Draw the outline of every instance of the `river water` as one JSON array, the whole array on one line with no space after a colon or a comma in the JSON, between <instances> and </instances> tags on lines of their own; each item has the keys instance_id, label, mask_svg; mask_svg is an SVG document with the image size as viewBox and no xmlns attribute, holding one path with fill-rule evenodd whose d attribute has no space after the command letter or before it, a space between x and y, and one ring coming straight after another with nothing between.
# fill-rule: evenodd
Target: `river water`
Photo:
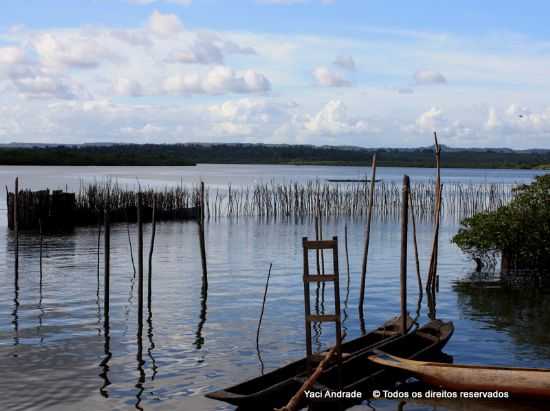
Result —
<instances>
[{"instance_id":1,"label":"river water","mask_svg":"<svg viewBox=\"0 0 550 411\"><path fill-rule=\"evenodd\" d=\"M112 230L110 330L103 328L103 270L98 273L97 228L79 228L69 235L44 238L42 281L40 274L38 237L22 233L20 240L20 268L17 282L14 274L13 239L6 226L5 205L0 218L0 379L4 410L232 410L230 406L203 398L205 393L259 375L263 366L266 372L305 354L301 237L314 237L314 225L309 219L266 222L251 217L235 219L224 218L206 222L205 230L208 261L208 288L203 282L196 222L158 224L153 264L152 304L141 342L137 337L137 286L130 257L127 226L119 223ZM453 282L468 275L474 266L450 241L458 227L453 221L444 221L440 234L438 317L452 320L457 328L445 351L461 363L501 364L550 368L549 294L541 291L491 289L455 290ZM18 175L24 188L78 189L80 182L110 177L122 184L158 186L205 182L210 187L249 184L262 181L301 181L318 178L362 178L366 168L350 167L227 165L200 165L196 167L0 167L0 182L12 190L14 177ZM367 328L372 328L399 312L399 221L373 221L365 307ZM344 226L348 227L351 275L345 325L350 339L359 335L357 304L365 220L342 218L325 220L323 236L344 238ZM512 170L443 170L443 181L519 183L530 182L537 172ZM546 409L535 405L471 402L466 404L452 403L409 403L406 410L505 409ZM433 169L378 168L378 176L385 180L399 181L405 172L414 181L433 179ZM422 270L426 273L432 234L431 223L421 223L417 226ZM260 339L260 360L256 347L256 331L269 264L273 265ZM409 270L409 310L414 311L418 292L411 258ZM396 410L400 404L392 401L373 401L356 409ZM326 348L335 337L328 326L315 334L315 345ZM341 240L340 263L342 302L347 292L345 262ZM135 226L129 226L134 248L137 240ZM145 225L146 252L150 233L150 225ZM421 319L426 321L426 309L423 305Z\"/></svg>"}]
</instances>

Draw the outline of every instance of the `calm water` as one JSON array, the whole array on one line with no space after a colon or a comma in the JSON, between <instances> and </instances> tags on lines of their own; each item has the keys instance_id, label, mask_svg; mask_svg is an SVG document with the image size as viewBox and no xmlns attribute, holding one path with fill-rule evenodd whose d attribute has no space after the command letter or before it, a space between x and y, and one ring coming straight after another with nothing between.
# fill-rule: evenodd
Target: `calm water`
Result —
<instances>
[{"instance_id":1,"label":"calm water","mask_svg":"<svg viewBox=\"0 0 550 411\"><path fill-rule=\"evenodd\" d=\"M311 220L280 221L275 224L248 218L235 220L223 219L205 224L209 272L207 292L202 280L196 223L162 223L158 225L153 270L153 300L150 320L145 322L143 339L137 339L137 288L130 258L126 224L113 226L110 327L108 334L103 326L103 271L97 272L97 229L83 227L70 236L45 238L42 283L40 277L38 238L22 234L19 281L16 285L13 268L12 241L3 211L0 220L0 319L1 393L5 409L98 410L231 410L229 406L203 398L204 393L258 375L262 369L254 341L268 267L274 262L261 335L261 358L267 371L304 355L301 237L315 235ZM448 222L442 226L439 272L441 279L437 316L455 321L456 331L446 350L458 362L550 367L549 298L544 292L513 292L498 290L454 291L452 282L467 275L473 266L449 240L458 227ZM0 183L12 187L14 175L19 175L25 188L78 188L81 179L111 177L133 186L138 178L142 185L189 184L203 180L209 185L244 184L270 179L357 178L364 175L364 168L287 166L223 166L210 165L190 168L0 167ZM366 298L367 328L373 327L399 312L399 222L374 221ZM324 236L344 236L344 225L348 224L351 279L346 323L349 339L359 335L357 304L364 221L339 218L326 221ZM444 178L455 181L496 182L528 182L535 175L532 171L444 170ZM429 404L407 404L406 410L505 409L545 409L498 403ZM433 178L433 170L388 168L379 170L380 178L398 180L406 172L414 180ZM432 226L421 223L418 234L422 268L426 273ZM409 309L414 312L417 289L412 261L409 270ZM315 340L324 348L334 340L328 325ZM371 402L370 406L380 410L396 410L397 404L390 401ZM345 261L341 242L341 275L345 278ZM145 225L145 242L148 246L149 226ZM135 226L129 227L135 247ZM343 301L347 282L341 279ZM326 307L330 312L331 300L327 298Z\"/></svg>"}]
</instances>

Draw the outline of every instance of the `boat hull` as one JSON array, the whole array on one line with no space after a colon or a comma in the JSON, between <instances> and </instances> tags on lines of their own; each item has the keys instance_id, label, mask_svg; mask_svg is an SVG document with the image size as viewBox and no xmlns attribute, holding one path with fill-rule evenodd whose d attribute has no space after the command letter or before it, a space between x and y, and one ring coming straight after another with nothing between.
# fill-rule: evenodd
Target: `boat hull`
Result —
<instances>
[{"instance_id":1,"label":"boat hull","mask_svg":"<svg viewBox=\"0 0 550 411\"><path fill-rule=\"evenodd\" d=\"M410 361L390 356L372 356L371 360L386 366L407 371L427 383L431 385L459 392L496 393L494 392L507 393L510 397L540 399L550 399L550 369L519 368L467 365L456 365L417 361Z\"/></svg>"}]
</instances>

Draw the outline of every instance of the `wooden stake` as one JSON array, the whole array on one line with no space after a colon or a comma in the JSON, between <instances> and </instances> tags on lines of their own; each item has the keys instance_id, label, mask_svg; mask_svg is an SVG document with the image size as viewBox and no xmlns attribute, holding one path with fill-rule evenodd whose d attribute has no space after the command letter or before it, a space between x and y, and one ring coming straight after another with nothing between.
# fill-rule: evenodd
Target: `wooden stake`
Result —
<instances>
[{"instance_id":1,"label":"wooden stake","mask_svg":"<svg viewBox=\"0 0 550 411\"><path fill-rule=\"evenodd\" d=\"M401 224L401 264L400 271L401 293L401 333L406 335L407 329L407 251L408 229L408 203L410 187L410 182L409 178L406 174L403 178L402 201Z\"/></svg>"},{"instance_id":2,"label":"wooden stake","mask_svg":"<svg viewBox=\"0 0 550 411\"><path fill-rule=\"evenodd\" d=\"M200 207L201 209L198 224L199 222L199 241L201 256L201 261L204 281L207 281L207 261L205 241L204 226L204 215L203 211L204 203L204 184L205 183L201 182L201 190Z\"/></svg>"},{"instance_id":3,"label":"wooden stake","mask_svg":"<svg viewBox=\"0 0 550 411\"><path fill-rule=\"evenodd\" d=\"M13 213L14 227L15 239L15 270L16 276L18 275L19 263L19 235L18 212L18 207L19 185L19 179L20 178L16 177L15 182L15 190L14 194Z\"/></svg>"},{"instance_id":4,"label":"wooden stake","mask_svg":"<svg viewBox=\"0 0 550 411\"><path fill-rule=\"evenodd\" d=\"M152 296L152 260L154 248L156 229L156 197L153 197L152 219L151 238L149 254L148 265L148 306L149 312L151 312Z\"/></svg>"},{"instance_id":5,"label":"wooden stake","mask_svg":"<svg viewBox=\"0 0 550 411\"><path fill-rule=\"evenodd\" d=\"M423 289L421 273L420 269L419 254L417 240L416 222L415 215L414 200L412 190L409 194L409 201L413 231L413 240L415 256L415 263L419 293L417 308L417 313L416 318L417 320L420 314L421 305L423 297Z\"/></svg>"},{"instance_id":6,"label":"wooden stake","mask_svg":"<svg viewBox=\"0 0 550 411\"><path fill-rule=\"evenodd\" d=\"M372 159L372 168L370 189L369 198L369 204L367 221L365 245L362 265L361 278L360 292L359 305L359 310L360 318L363 318L364 312L364 304L366 281L366 277L368 257L369 249L370 237L370 233L372 217L374 198L374 194L376 174L376 153L374 153Z\"/></svg>"},{"instance_id":7,"label":"wooden stake","mask_svg":"<svg viewBox=\"0 0 550 411\"><path fill-rule=\"evenodd\" d=\"M440 175L440 154L441 150L438 141L436 132L434 132L436 165L437 169L435 197L434 224L435 225L434 234L432 245L432 250L428 273L428 278L426 288L426 293L432 293L435 288L435 277L437 273L438 238L439 234L441 203L441 197L442 191Z\"/></svg>"},{"instance_id":8,"label":"wooden stake","mask_svg":"<svg viewBox=\"0 0 550 411\"><path fill-rule=\"evenodd\" d=\"M142 194L140 191L137 196L137 214L138 236L138 333L142 333L143 319L143 286L144 278L143 255L143 237Z\"/></svg>"}]
</instances>

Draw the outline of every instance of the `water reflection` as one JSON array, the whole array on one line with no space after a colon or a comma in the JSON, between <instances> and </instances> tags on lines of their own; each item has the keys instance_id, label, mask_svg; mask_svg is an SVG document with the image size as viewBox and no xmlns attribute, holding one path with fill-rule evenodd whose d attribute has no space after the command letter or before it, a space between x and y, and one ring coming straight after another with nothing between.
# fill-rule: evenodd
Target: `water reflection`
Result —
<instances>
[{"instance_id":1,"label":"water reflection","mask_svg":"<svg viewBox=\"0 0 550 411\"><path fill-rule=\"evenodd\" d=\"M545 290L531 287L525 284L520 287L510 287L491 281L485 283L473 282L460 282L453 287L458 296L458 306L466 317L473 320L483 322L493 329L506 332L516 342L517 346L527 346L537 354L534 355L550 359L550 335L547 328L550 323L550 312L548 305L550 294Z\"/></svg>"},{"instance_id":2,"label":"water reflection","mask_svg":"<svg viewBox=\"0 0 550 411\"><path fill-rule=\"evenodd\" d=\"M200 350L204 344L204 338L202 334L202 331L207 318L207 310L208 288L208 282L207 275L202 274L202 280L201 290L200 305L200 311L199 320L196 331L194 344L197 349Z\"/></svg>"}]
</instances>

